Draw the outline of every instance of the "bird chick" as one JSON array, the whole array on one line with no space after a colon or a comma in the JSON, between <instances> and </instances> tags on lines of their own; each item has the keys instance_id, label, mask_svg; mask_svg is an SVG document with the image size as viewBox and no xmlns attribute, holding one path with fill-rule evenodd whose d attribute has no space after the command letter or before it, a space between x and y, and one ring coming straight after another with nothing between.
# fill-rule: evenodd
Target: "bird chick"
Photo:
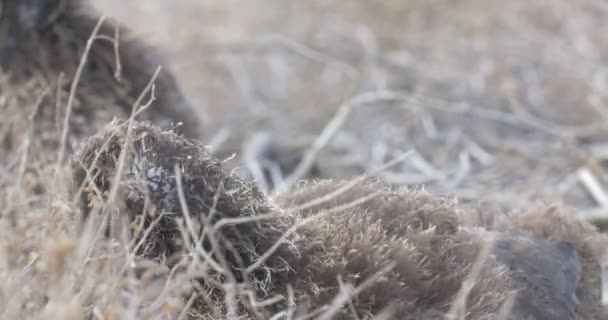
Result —
<instances>
[{"instance_id":1,"label":"bird chick","mask_svg":"<svg viewBox=\"0 0 608 320\"><path fill-rule=\"evenodd\" d=\"M452 200L436 196L419 189L391 188L374 179L350 181L320 181L303 183L274 199L269 199L251 183L243 181L230 172L203 147L174 133L143 123L114 122L86 142L73 162L75 186L88 186L82 197L83 211L90 215L97 203L117 202L118 211L130 221L145 220L145 226L152 229L141 254L154 259L167 256L180 258L193 253L217 261L219 277L195 279L217 301L224 301L229 292L227 284L241 288L235 298L243 306L239 310L244 317L263 318L284 314L299 316L317 314L321 318L343 319L366 318L390 311L394 319L443 319L450 315L468 319L494 319L513 298L513 307L507 310L508 319L593 319L600 305L597 294L599 283L586 273L599 266L599 253L607 241L586 223L572 217L545 211L510 218L501 226L484 228L464 221L467 213L460 210ZM209 301L198 301L190 312L201 317L210 317ZM198 238L192 238L180 230L181 220L191 220ZM111 200L114 183L119 196ZM259 303L269 299L275 303Z\"/></svg>"}]
</instances>

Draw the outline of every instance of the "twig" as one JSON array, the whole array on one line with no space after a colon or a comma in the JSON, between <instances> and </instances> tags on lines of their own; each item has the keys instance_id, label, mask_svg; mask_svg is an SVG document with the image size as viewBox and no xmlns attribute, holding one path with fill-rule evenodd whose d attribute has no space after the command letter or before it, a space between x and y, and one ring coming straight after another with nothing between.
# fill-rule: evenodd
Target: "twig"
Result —
<instances>
[{"instance_id":1,"label":"twig","mask_svg":"<svg viewBox=\"0 0 608 320\"><path fill-rule=\"evenodd\" d=\"M328 320L338 313L343 306L351 299L355 297L366 289L370 287L384 275L391 271L396 265L396 263L392 262L373 275L366 279L358 286L352 290L348 290L348 286L341 287L340 293L336 296L325 312L319 316L318 320Z\"/></svg>"},{"instance_id":2,"label":"twig","mask_svg":"<svg viewBox=\"0 0 608 320\"><path fill-rule=\"evenodd\" d=\"M69 130L69 122L73 107L77 88L79 83L85 66L91 49L97 35L106 17L102 16L97 23L92 33L87 42L78 67L70 88L66 110L66 114L64 118L57 163L54 180L57 181L61 165L63 161L65 151L67 142L67 138Z\"/></svg>"},{"instance_id":3,"label":"twig","mask_svg":"<svg viewBox=\"0 0 608 320\"><path fill-rule=\"evenodd\" d=\"M360 94L352 98L341 106L333 117L328 123L323 130L304 155L302 160L298 165L291 175L286 178L284 182L275 189L274 194L283 192L287 190L291 187L298 181L303 178L313 165L316 158L319 153L342 127L347 117L355 106L381 101L393 100L402 98L402 95L396 95L389 91L380 90Z\"/></svg>"},{"instance_id":4,"label":"twig","mask_svg":"<svg viewBox=\"0 0 608 320\"><path fill-rule=\"evenodd\" d=\"M589 125L577 127L578 126L570 126L558 125L537 117L530 113L521 103L517 97L517 88L513 88L509 89L506 89L505 92L509 102L509 105L514 114L518 116L523 122L535 128L562 138L571 138L585 136L590 136L595 134L602 128L603 124L599 123L596 123Z\"/></svg>"},{"instance_id":5,"label":"twig","mask_svg":"<svg viewBox=\"0 0 608 320\"><path fill-rule=\"evenodd\" d=\"M355 207L372 199L382 194L383 190L379 190L368 195L342 205L334 207L330 209L321 211L311 216L301 220L285 232L273 245L273 246L257 259L254 263L249 266L245 272L245 274L249 275L263 264L286 240L289 236L305 225L315 220L327 215L349 209L350 208Z\"/></svg>"},{"instance_id":6,"label":"twig","mask_svg":"<svg viewBox=\"0 0 608 320\"><path fill-rule=\"evenodd\" d=\"M287 212L296 212L308 209L313 207L324 203L336 198L337 197L358 185L367 179L369 176L377 174L407 159L415 153L411 150L406 152L392 160L388 162L384 165L353 179L346 183L342 186L335 190L325 195L309 201L293 208L288 209Z\"/></svg>"},{"instance_id":7,"label":"twig","mask_svg":"<svg viewBox=\"0 0 608 320\"><path fill-rule=\"evenodd\" d=\"M113 203L117 194L120 182L122 178L122 173L124 169L126 162L127 155L130 148L131 143L134 120L143 99L146 94L152 89L153 85L159 74L161 70L161 66L157 67L157 68L149 82L140 95L133 104L132 109L131 115L129 119L124 143L120 152L117 164L117 168L114 179L108 197L107 203Z\"/></svg>"},{"instance_id":8,"label":"twig","mask_svg":"<svg viewBox=\"0 0 608 320\"><path fill-rule=\"evenodd\" d=\"M37 99L34 105L34 109L32 113L28 116L29 124L27 136L26 136L22 146L22 151L17 178L17 186L21 189L24 175L26 170L27 162L31 141L33 137L34 131L35 126L34 119L37 114L44 99L48 94L50 90L50 87L45 89L42 93Z\"/></svg>"},{"instance_id":9,"label":"twig","mask_svg":"<svg viewBox=\"0 0 608 320\"><path fill-rule=\"evenodd\" d=\"M458 292L454 301L451 306L449 311L446 315L446 319L452 320L459 319L465 319L467 302L469 295L481 273L494 245L495 237L493 234L488 234L487 237L482 240L482 244L477 258L474 263L468 276L462 283L460 291Z\"/></svg>"},{"instance_id":10,"label":"twig","mask_svg":"<svg viewBox=\"0 0 608 320\"><path fill-rule=\"evenodd\" d=\"M188 312L198 296L199 295L195 292L193 292L191 296L188 300L182 311L178 317L178 320L183 320L187 319L188 313Z\"/></svg>"},{"instance_id":11,"label":"twig","mask_svg":"<svg viewBox=\"0 0 608 320\"><path fill-rule=\"evenodd\" d=\"M260 40L260 44L271 43L278 43L308 59L324 63L330 66L335 66L342 70L349 77L354 79L357 75L357 70L350 65L328 55L322 52L309 47L297 42L292 39L276 34L271 34L264 37Z\"/></svg>"},{"instance_id":12,"label":"twig","mask_svg":"<svg viewBox=\"0 0 608 320\"><path fill-rule=\"evenodd\" d=\"M577 175L579 180L591 195L598 204L603 208L608 208L608 196L604 190L600 183L597 179L591 172L588 168L584 167L585 168L581 168L577 171Z\"/></svg>"},{"instance_id":13,"label":"twig","mask_svg":"<svg viewBox=\"0 0 608 320\"><path fill-rule=\"evenodd\" d=\"M122 77L122 66L119 52L120 42L120 28L118 24L115 24L115 32L113 41L114 43L114 48L116 67L115 71L114 76L118 81L121 81Z\"/></svg>"},{"instance_id":14,"label":"twig","mask_svg":"<svg viewBox=\"0 0 608 320\"><path fill-rule=\"evenodd\" d=\"M266 193L271 189L264 174L263 165L261 164L261 160L268 151L272 144L272 138L270 134L265 132L255 134L244 144L243 151L243 159L245 167L248 169L254 180L262 192Z\"/></svg>"}]
</instances>

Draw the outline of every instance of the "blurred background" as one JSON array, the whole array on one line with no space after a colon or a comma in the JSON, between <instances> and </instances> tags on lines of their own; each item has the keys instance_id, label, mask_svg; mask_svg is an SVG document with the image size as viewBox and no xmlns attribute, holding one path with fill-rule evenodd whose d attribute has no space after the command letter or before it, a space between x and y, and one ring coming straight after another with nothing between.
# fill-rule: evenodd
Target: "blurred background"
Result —
<instances>
[{"instance_id":1,"label":"blurred background","mask_svg":"<svg viewBox=\"0 0 608 320\"><path fill-rule=\"evenodd\" d=\"M314 0L217 1L197 0L95 0L95 4L102 13L117 19L165 53L180 83L204 120L204 141L223 159L235 154L230 162L242 175L252 177L267 191L282 185L304 157L310 160L301 177L346 178L371 171L409 151L410 157L380 174L387 183L400 186L422 186L433 191L458 197L460 202L481 201L491 209L517 209L551 201L574 207L578 213L596 222L608 218L608 198L606 194L608 149L608 3L600 0L406 0L364 1Z\"/></svg>"}]
</instances>

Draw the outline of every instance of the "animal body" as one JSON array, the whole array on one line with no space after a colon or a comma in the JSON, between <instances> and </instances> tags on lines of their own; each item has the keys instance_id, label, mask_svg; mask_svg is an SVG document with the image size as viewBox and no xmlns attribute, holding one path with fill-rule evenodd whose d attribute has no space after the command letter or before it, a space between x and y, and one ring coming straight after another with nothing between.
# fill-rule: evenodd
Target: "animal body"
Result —
<instances>
[{"instance_id":1,"label":"animal body","mask_svg":"<svg viewBox=\"0 0 608 320\"><path fill-rule=\"evenodd\" d=\"M114 122L88 141L73 161L75 186L88 186L82 198L85 213L90 214L103 203L111 200L130 221L142 221L149 230L142 256L171 264L200 249L222 267L199 280L203 290L219 304L227 298L226 283L243 286L235 298L243 317L266 318L282 313L295 315L316 314L321 318L342 319L368 318L389 311L393 319L443 319L452 312L466 319L493 319L502 312L510 319L599 319L601 313L600 264L607 239L589 224L551 208L520 215L506 216L490 226L466 222L467 212L459 209L453 201L414 189L393 189L373 179L350 181L321 181L305 183L275 199L269 199L253 185L224 170L222 164L196 142L148 124ZM189 311L193 317L212 318L210 301L200 301ZM117 199L106 198L117 173L121 175ZM182 233L185 218L200 238L190 239ZM259 301L279 296L275 303L256 307ZM489 255L482 254L491 237ZM455 308L464 291L466 298Z\"/></svg>"},{"instance_id":2,"label":"animal body","mask_svg":"<svg viewBox=\"0 0 608 320\"><path fill-rule=\"evenodd\" d=\"M173 128L190 137L199 137L200 125L196 113L187 101L161 55L154 49L145 45L140 39L135 38L122 26L111 20L100 21L100 17L89 6L87 0L0 0L0 110L3 116L0 132L0 146L6 154L21 155L24 141L30 141L30 156L43 162L56 159L59 146L64 143L66 150L97 131L115 117L129 117L133 111L140 112L138 118L146 119L164 128ZM139 107L149 104L145 110L133 110L133 106L141 95ZM153 79L154 85L153 90L144 90ZM155 80L153 75L160 65L161 69Z\"/></svg>"}]
</instances>

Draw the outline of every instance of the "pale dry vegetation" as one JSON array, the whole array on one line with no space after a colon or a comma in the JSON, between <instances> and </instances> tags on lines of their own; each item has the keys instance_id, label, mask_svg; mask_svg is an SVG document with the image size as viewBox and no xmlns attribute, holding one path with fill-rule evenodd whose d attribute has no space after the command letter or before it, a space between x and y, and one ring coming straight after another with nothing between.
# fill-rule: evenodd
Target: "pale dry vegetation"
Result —
<instances>
[{"instance_id":1,"label":"pale dry vegetation","mask_svg":"<svg viewBox=\"0 0 608 320\"><path fill-rule=\"evenodd\" d=\"M388 182L398 185L425 184L428 188L457 195L460 199L485 199L510 207L526 207L539 201L559 201L579 209L579 213L601 217L606 200L593 185L607 182L603 165L606 155L605 99L606 71L604 67L608 8L600 1L588 0L566 1L384 1L378 2L298 1L224 2L183 0L166 4L162 1L135 1L127 7L112 1L100 1L98 6L130 24L139 34L160 45L168 55L188 96L201 106L205 116L206 141L224 155L239 151L238 157L245 157L241 144L266 133L285 147L307 149L342 104L355 101L342 126L318 157L320 176L352 176L412 148L419 154L383 175Z\"/></svg>"},{"instance_id":2,"label":"pale dry vegetation","mask_svg":"<svg viewBox=\"0 0 608 320\"><path fill-rule=\"evenodd\" d=\"M605 64L608 47L608 6L597 0L555 1L440 0L376 1L147 1L94 0L101 12L131 27L137 36L154 44L169 60L164 69L121 70L119 36L111 19L93 21L106 29L88 40L103 43L100 56L112 67L101 71L109 79L138 74L133 86L118 89L125 100L115 100L112 86L93 87L99 68L79 68L98 53L86 44L94 26L84 36L68 70L51 70L43 77L16 83L9 77L0 77L0 319L390 319L408 316L423 319L507 319L511 305L520 306L512 318L533 309L511 294L516 287L533 305L536 298L505 274L512 261L492 249L494 239L510 253L509 240L528 249L558 252L546 259L569 259L570 248L555 247L554 241L571 241L581 257L582 274L576 318L570 318L571 296L561 302L563 320L600 318L601 279L606 239L582 220L602 225L608 222L607 168L608 154L608 74ZM132 121L109 123L114 115L125 118L136 115L171 128L178 121L186 122L186 133L202 141L219 160L212 158L198 142L180 140L167 132ZM190 101L163 97L171 89L158 74L171 70ZM175 117L163 107L176 99L194 108ZM317 178L352 179L350 183L305 184L298 180ZM424 212L415 218L389 216L395 212ZM222 183L204 175L217 165ZM87 105L112 105L108 108L87 114ZM453 196L455 200L430 195L419 186L436 194ZM529 244L532 236L548 241ZM212 179L208 181L188 180L189 176ZM49 121L36 123L39 115ZM546 202L558 204L546 210ZM162 152L175 152L163 159Z\"/></svg>"}]
</instances>

